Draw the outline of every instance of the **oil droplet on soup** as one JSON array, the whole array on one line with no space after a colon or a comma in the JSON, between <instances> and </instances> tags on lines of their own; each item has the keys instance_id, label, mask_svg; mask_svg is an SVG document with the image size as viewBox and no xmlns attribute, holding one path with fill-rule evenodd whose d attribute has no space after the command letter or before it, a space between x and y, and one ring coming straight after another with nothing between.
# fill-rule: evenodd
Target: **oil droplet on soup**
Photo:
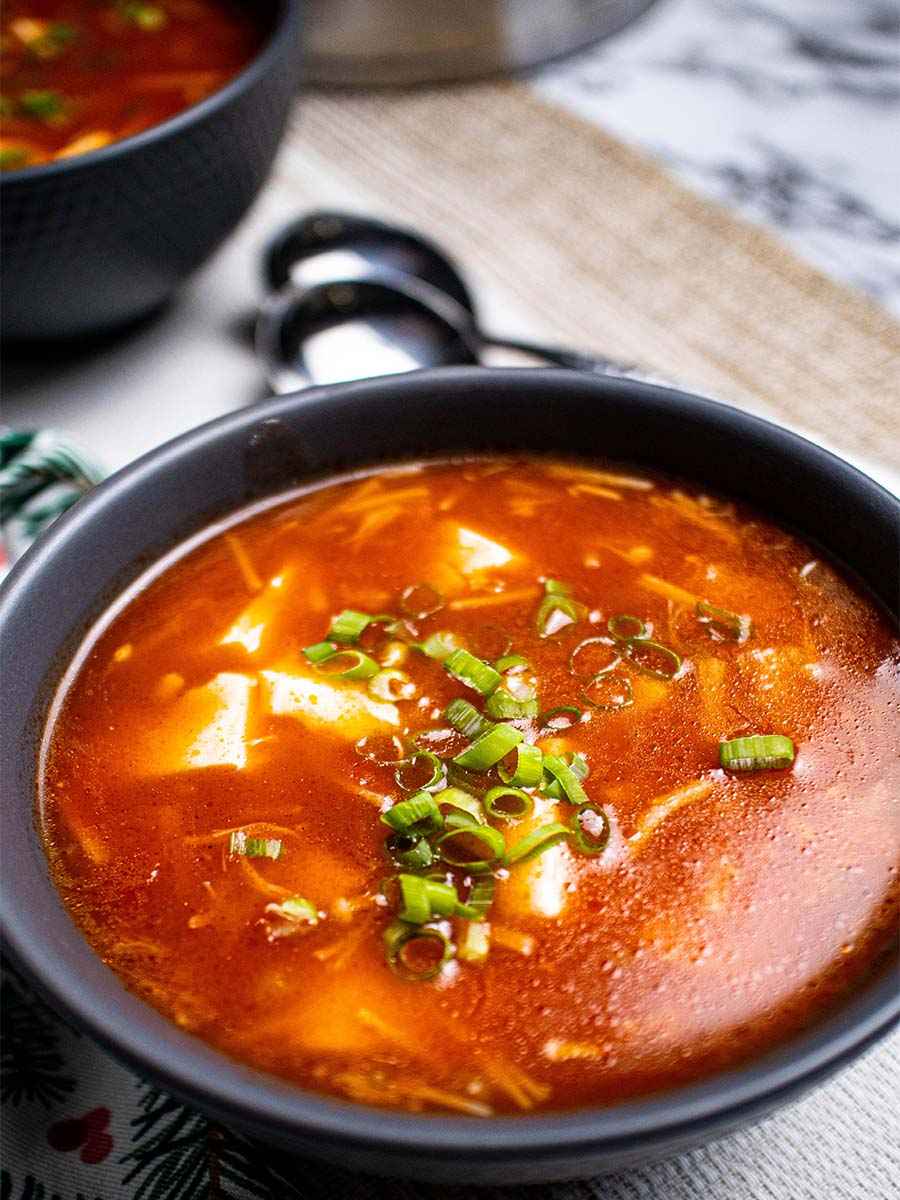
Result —
<instances>
[{"instance_id":1,"label":"oil droplet on soup","mask_svg":"<svg viewBox=\"0 0 900 1200\"><path fill-rule=\"evenodd\" d=\"M39 807L46 846L63 899L98 953L140 997L228 1054L302 1085L369 1104L479 1116L607 1103L696 1079L760 1053L816 1019L872 970L896 919L900 767L892 750L900 685L900 649L875 605L806 546L739 507L655 478L561 462L497 459L411 466L331 482L252 510L173 555L129 591L96 627L66 678L47 726Z\"/></svg>"}]
</instances>

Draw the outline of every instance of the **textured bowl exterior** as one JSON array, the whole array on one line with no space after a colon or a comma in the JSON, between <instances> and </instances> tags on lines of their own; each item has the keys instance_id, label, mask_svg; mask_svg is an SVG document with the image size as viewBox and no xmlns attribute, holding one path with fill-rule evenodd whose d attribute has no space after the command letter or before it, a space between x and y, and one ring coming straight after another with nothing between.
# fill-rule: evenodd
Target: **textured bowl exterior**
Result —
<instances>
[{"instance_id":1,"label":"textured bowl exterior","mask_svg":"<svg viewBox=\"0 0 900 1200\"><path fill-rule=\"evenodd\" d=\"M898 1021L900 1001L890 963L826 1019L756 1061L694 1085L604 1109L485 1120L419 1116L376 1110L309 1093L229 1059L175 1026L128 991L95 954L63 908L33 823L37 752L49 700L84 632L117 593L177 541L250 501L356 466L438 455L498 452L552 453L656 467L740 498L811 539L849 566L895 617L900 594L898 541L900 502L852 467L804 439L741 411L669 389L567 371L453 368L320 388L254 405L202 426L133 463L82 499L20 560L0 591L0 799L2 818L0 917L8 951L53 1004L139 1073L226 1123L296 1151L369 1172L467 1184L540 1182L636 1165L700 1144L759 1117L801 1093L862 1052Z\"/></svg>"},{"instance_id":2,"label":"textured bowl exterior","mask_svg":"<svg viewBox=\"0 0 900 1200\"><path fill-rule=\"evenodd\" d=\"M180 283L209 257L240 220L264 182L282 134L297 81L300 52L299 0L282 0L269 4L271 31L263 48L245 70L209 98L146 132L87 155L7 174L0 178L2 275L2 336L9 340L67 338L106 331L133 321L163 305Z\"/></svg>"}]
</instances>

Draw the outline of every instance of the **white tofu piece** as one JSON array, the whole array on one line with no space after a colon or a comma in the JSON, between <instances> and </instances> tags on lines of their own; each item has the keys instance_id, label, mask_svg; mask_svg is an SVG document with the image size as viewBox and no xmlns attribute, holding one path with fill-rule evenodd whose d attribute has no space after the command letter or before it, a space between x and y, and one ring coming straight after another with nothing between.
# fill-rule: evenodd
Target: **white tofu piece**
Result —
<instances>
[{"instance_id":1,"label":"white tofu piece","mask_svg":"<svg viewBox=\"0 0 900 1200\"><path fill-rule=\"evenodd\" d=\"M259 675L262 691L262 708L273 715L294 717L310 727L329 730L352 741L369 734L399 727L401 715L394 704L374 700L358 688L349 684L341 685L286 670L262 670Z\"/></svg>"}]
</instances>

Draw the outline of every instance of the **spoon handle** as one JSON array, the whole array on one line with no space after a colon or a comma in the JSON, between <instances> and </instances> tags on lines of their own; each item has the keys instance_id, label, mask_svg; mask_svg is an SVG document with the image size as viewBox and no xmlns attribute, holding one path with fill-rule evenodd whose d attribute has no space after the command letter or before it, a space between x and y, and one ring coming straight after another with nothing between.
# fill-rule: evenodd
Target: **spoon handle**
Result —
<instances>
[{"instance_id":1,"label":"spoon handle","mask_svg":"<svg viewBox=\"0 0 900 1200\"><path fill-rule=\"evenodd\" d=\"M511 338L510 337L485 337L485 341L491 345L520 351L543 359L550 363L569 369L604 374L629 376L640 373L636 366L598 356L589 355L561 347Z\"/></svg>"}]
</instances>

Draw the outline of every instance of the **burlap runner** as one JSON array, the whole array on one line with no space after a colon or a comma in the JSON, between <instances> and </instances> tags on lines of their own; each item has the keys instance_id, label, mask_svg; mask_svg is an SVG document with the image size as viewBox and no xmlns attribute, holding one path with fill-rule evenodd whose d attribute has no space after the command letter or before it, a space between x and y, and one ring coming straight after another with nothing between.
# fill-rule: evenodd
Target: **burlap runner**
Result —
<instances>
[{"instance_id":1,"label":"burlap runner","mask_svg":"<svg viewBox=\"0 0 900 1200\"><path fill-rule=\"evenodd\" d=\"M276 175L275 188L292 192L298 207L341 204L409 223L434 236L456 254L473 281L492 325L508 332L528 333L638 362L685 385L805 429L840 450L896 467L900 448L900 326L868 299L829 280L770 235L690 193L653 162L593 126L544 102L519 83L372 95L311 94L301 103Z\"/></svg>"}]
</instances>

